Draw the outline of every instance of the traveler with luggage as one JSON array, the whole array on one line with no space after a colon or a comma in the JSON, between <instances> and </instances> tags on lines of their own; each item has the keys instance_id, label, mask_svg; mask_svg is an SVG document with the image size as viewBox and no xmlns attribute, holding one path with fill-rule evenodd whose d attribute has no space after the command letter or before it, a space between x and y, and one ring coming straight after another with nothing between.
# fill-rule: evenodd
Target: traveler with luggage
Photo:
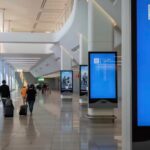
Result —
<instances>
[{"instance_id":1,"label":"traveler with luggage","mask_svg":"<svg viewBox=\"0 0 150 150\"><path fill-rule=\"evenodd\" d=\"M0 87L0 93L4 109L4 116L7 117L13 117L14 113L14 107L11 99L10 98L10 92L9 87L10 86L6 85L6 81L4 80L3 79L2 84Z\"/></svg>"},{"instance_id":2,"label":"traveler with luggage","mask_svg":"<svg viewBox=\"0 0 150 150\"><path fill-rule=\"evenodd\" d=\"M6 85L6 80L4 80L3 79L2 84L0 87L0 93L3 105L4 108L5 106L6 100L9 99L10 99L10 92L9 87L10 86Z\"/></svg>"},{"instance_id":3,"label":"traveler with luggage","mask_svg":"<svg viewBox=\"0 0 150 150\"><path fill-rule=\"evenodd\" d=\"M21 93L23 101L23 105L20 106L20 108L19 115L24 116L28 115L27 114L27 103L26 99L27 93L27 89L24 85L21 90Z\"/></svg>"},{"instance_id":4,"label":"traveler with luggage","mask_svg":"<svg viewBox=\"0 0 150 150\"><path fill-rule=\"evenodd\" d=\"M30 115L32 115L34 103L35 103L36 94L36 90L33 84L31 84L27 91L27 100L29 107Z\"/></svg>"},{"instance_id":5,"label":"traveler with luggage","mask_svg":"<svg viewBox=\"0 0 150 150\"><path fill-rule=\"evenodd\" d=\"M26 95L27 89L24 85L21 90L21 94L23 101L24 106L26 103Z\"/></svg>"}]
</instances>

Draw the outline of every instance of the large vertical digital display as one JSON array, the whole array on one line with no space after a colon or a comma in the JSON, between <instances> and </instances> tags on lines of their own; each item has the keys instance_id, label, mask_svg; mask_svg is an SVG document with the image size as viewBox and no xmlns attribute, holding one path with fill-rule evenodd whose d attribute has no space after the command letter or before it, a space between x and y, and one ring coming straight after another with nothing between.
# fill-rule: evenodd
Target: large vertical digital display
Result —
<instances>
[{"instance_id":1,"label":"large vertical digital display","mask_svg":"<svg viewBox=\"0 0 150 150\"><path fill-rule=\"evenodd\" d=\"M132 52L132 96L133 96L132 100L132 104L133 108L132 107L133 129L133 141L139 141L150 140L150 0L132 0Z\"/></svg>"},{"instance_id":2,"label":"large vertical digital display","mask_svg":"<svg viewBox=\"0 0 150 150\"><path fill-rule=\"evenodd\" d=\"M61 92L71 92L72 94L73 90L73 71L71 70L63 70L60 72L61 84Z\"/></svg>"},{"instance_id":3,"label":"large vertical digital display","mask_svg":"<svg viewBox=\"0 0 150 150\"><path fill-rule=\"evenodd\" d=\"M80 96L87 95L88 93L88 66L86 65L80 65Z\"/></svg>"},{"instance_id":4,"label":"large vertical digital display","mask_svg":"<svg viewBox=\"0 0 150 150\"><path fill-rule=\"evenodd\" d=\"M89 102L91 102L91 103L95 100L108 100L113 102L117 102L117 72L116 63L117 56L116 52L90 52L89 55Z\"/></svg>"},{"instance_id":5,"label":"large vertical digital display","mask_svg":"<svg viewBox=\"0 0 150 150\"><path fill-rule=\"evenodd\" d=\"M150 65L150 1L148 0L138 0L137 3L137 46L137 96L138 104L137 102L138 112L138 117L137 122L138 126L150 126L150 67L149 69Z\"/></svg>"}]
</instances>

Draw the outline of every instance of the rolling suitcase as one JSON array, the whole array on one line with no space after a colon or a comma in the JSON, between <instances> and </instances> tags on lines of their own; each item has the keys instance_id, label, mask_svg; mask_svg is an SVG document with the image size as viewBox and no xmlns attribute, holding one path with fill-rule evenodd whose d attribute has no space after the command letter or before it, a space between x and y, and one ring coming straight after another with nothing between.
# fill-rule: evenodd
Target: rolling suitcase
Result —
<instances>
[{"instance_id":1,"label":"rolling suitcase","mask_svg":"<svg viewBox=\"0 0 150 150\"><path fill-rule=\"evenodd\" d=\"M14 107L11 99L7 99L5 104L4 111L4 116L7 117L13 117L14 115Z\"/></svg>"},{"instance_id":2,"label":"rolling suitcase","mask_svg":"<svg viewBox=\"0 0 150 150\"><path fill-rule=\"evenodd\" d=\"M26 116L27 114L27 105L21 105L20 108L19 115L23 115Z\"/></svg>"}]
</instances>

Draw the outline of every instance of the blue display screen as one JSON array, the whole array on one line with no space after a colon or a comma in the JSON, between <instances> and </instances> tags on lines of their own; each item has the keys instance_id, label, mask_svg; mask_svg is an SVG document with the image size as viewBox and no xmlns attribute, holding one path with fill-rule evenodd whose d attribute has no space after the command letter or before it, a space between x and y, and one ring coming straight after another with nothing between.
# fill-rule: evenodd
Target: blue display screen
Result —
<instances>
[{"instance_id":1,"label":"blue display screen","mask_svg":"<svg viewBox=\"0 0 150 150\"><path fill-rule=\"evenodd\" d=\"M137 122L138 126L150 126L150 0L137 0Z\"/></svg>"},{"instance_id":2,"label":"blue display screen","mask_svg":"<svg viewBox=\"0 0 150 150\"><path fill-rule=\"evenodd\" d=\"M90 70L89 74L90 74L90 94L90 99L115 99L117 98L117 94L116 89L117 91L116 78L116 53L90 53L89 59L90 59L89 65L90 69L88 70Z\"/></svg>"},{"instance_id":3,"label":"blue display screen","mask_svg":"<svg viewBox=\"0 0 150 150\"><path fill-rule=\"evenodd\" d=\"M66 91L71 91L73 89L73 85L72 81L73 73L72 71L61 71L61 90Z\"/></svg>"}]
</instances>

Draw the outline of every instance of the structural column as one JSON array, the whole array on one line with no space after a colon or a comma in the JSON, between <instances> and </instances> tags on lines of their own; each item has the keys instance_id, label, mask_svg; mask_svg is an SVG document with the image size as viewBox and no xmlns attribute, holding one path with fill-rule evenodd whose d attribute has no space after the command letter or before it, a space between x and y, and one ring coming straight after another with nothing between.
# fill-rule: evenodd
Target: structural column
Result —
<instances>
[{"instance_id":1,"label":"structural column","mask_svg":"<svg viewBox=\"0 0 150 150\"><path fill-rule=\"evenodd\" d=\"M72 57L62 45L61 48L61 70L72 70L72 60L73 58ZM72 94L68 95L68 94L63 95L65 94L61 94L61 98L64 99L72 99Z\"/></svg>"},{"instance_id":2,"label":"structural column","mask_svg":"<svg viewBox=\"0 0 150 150\"><path fill-rule=\"evenodd\" d=\"M5 78L5 63L3 59L2 62L2 80L5 80L6 76Z\"/></svg>"},{"instance_id":3,"label":"structural column","mask_svg":"<svg viewBox=\"0 0 150 150\"><path fill-rule=\"evenodd\" d=\"M88 65L88 50L87 37L86 39L85 35L81 34L79 36L79 42L80 50L79 48L80 55L79 62L80 60L80 65ZM81 97L81 95L79 101L80 104L84 104L88 103L87 96L86 95L84 96Z\"/></svg>"},{"instance_id":4,"label":"structural column","mask_svg":"<svg viewBox=\"0 0 150 150\"><path fill-rule=\"evenodd\" d=\"M88 50L91 51L104 51L102 52L109 51L113 51L113 33L114 21L112 21L104 11L95 0L89 0L88 3ZM110 109L88 108L88 115L91 116L97 116L110 115L112 116L114 112L114 111L111 107Z\"/></svg>"},{"instance_id":5,"label":"structural column","mask_svg":"<svg viewBox=\"0 0 150 150\"><path fill-rule=\"evenodd\" d=\"M131 122L131 100L131 0L123 0L122 3L122 150L131 150L132 139Z\"/></svg>"},{"instance_id":6,"label":"structural column","mask_svg":"<svg viewBox=\"0 0 150 150\"><path fill-rule=\"evenodd\" d=\"M82 34L79 35L79 39L80 51L79 49L80 55L80 65L87 65L88 63L88 46L86 37Z\"/></svg>"},{"instance_id":7,"label":"structural column","mask_svg":"<svg viewBox=\"0 0 150 150\"><path fill-rule=\"evenodd\" d=\"M3 71L2 64L2 60L0 60L0 85L1 85L3 78Z\"/></svg>"},{"instance_id":8,"label":"structural column","mask_svg":"<svg viewBox=\"0 0 150 150\"><path fill-rule=\"evenodd\" d=\"M12 74L12 90L16 89L16 84L15 73L15 69L13 67Z\"/></svg>"},{"instance_id":9,"label":"structural column","mask_svg":"<svg viewBox=\"0 0 150 150\"><path fill-rule=\"evenodd\" d=\"M9 66L9 81L10 89L12 90L13 89L12 86L12 80L13 74L13 70L12 66Z\"/></svg>"}]
</instances>

